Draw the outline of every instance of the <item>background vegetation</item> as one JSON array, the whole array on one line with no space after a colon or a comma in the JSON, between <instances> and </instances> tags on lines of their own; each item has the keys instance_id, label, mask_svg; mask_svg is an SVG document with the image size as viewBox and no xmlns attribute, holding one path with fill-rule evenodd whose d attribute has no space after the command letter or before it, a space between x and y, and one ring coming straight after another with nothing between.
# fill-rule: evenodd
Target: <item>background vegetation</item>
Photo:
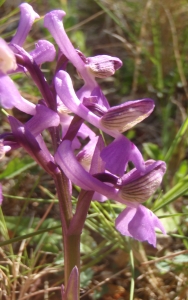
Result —
<instances>
[{"instance_id":1,"label":"background vegetation","mask_svg":"<svg viewBox=\"0 0 188 300\"><path fill-rule=\"evenodd\" d=\"M28 1L41 16L51 9L59 8L66 10L65 28L75 46L84 52L86 56L105 54L119 57L123 62L123 66L114 77L98 80L112 106L128 100L147 98L155 99L156 108L153 114L126 134L141 150L145 158L161 159L166 161L168 167L161 189L145 204L161 218L167 231L167 236L158 234L157 248L120 236L114 228L115 217L122 208L119 204L108 202L101 204L93 201L82 238L82 272L81 276L82 292L82 299L102 299L106 300L119 299L151 300L188 299L188 152L187 148L188 106L188 1L132 0L91 0L49 1L42 0L38 1ZM0 179L3 186L4 201L0 213L0 265L0 300L49 299L60 299L59 287L63 278L62 241L58 207L53 181L23 151L19 150L7 154L0 162ZM19 19L19 10L17 6L22 1L1 1L0 16L0 32L2 37L9 41L14 33ZM40 96L36 88L28 79L20 75L13 75L23 96L36 103ZM42 25L42 19L35 23L24 48L32 49L35 39L44 38L53 41ZM0 120L0 132L8 131L9 127L5 116L1 111ZM51 77L54 68L53 64L48 64L44 67L47 78ZM8 112L23 121L28 118L15 109ZM69 67L75 86L79 84L75 70Z\"/></svg>"}]
</instances>

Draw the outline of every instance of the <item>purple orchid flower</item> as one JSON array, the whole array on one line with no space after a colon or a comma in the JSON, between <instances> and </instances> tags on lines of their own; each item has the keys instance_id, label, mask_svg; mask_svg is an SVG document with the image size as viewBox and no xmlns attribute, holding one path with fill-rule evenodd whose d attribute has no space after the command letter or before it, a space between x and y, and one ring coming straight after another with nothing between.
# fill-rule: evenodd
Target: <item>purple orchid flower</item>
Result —
<instances>
[{"instance_id":1,"label":"purple orchid flower","mask_svg":"<svg viewBox=\"0 0 188 300\"><path fill-rule=\"evenodd\" d=\"M156 244L156 240L154 228L157 227L164 233L165 233L163 226L156 216L148 212L149 210L140 204L148 199L155 191L159 186L166 169L165 163L161 161L155 162L147 161L145 171L142 175L138 170L134 169L119 180L116 180L116 184L110 185L100 181L100 180L93 176L82 167L74 155L71 146L71 141L64 140L59 147L55 155L55 159L57 163L69 179L75 184L85 190L98 192L106 197L127 205L128 206L116 222L117 228L122 234L128 232L131 222L139 214L143 216L142 219L143 222L141 227L134 229L132 226L128 236L130 236L141 241L148 240L148 242L155 246ZM144 228L146 228L150 225L150 235L146 236L143 233ZM124 218L128 208L132 219L128 218ZM104 182L109 176L107 172L107 176L102 176L105 178L100 177ZM127 230L123 231L123 228L128 228ZM121 225L123 221L125 225Z\"/></svg>"},{"instance_id":2,"label":"purple orchid flower","mask_svg":"<svg viewBox=\"0 0 188 300\"><path fill-rule=\"evenodd\" d=\"M74 65L82 79L84 80L84 86L76 93L81 102L85 97L98 96L98 101L103 107L109 108L108 102L97 83L95 77L103 78L110 76L114 74L115 70L119 69L122 65L121 60L115 57L104 55L93 57L86 58L82 53L74 48L67 35L64 29L63 24L61 20L66 14L64 11L56 10L45 15L44 21L44 25L50 32L54 38L56 42L64 56Z\"/></svg>"}]
</instances>

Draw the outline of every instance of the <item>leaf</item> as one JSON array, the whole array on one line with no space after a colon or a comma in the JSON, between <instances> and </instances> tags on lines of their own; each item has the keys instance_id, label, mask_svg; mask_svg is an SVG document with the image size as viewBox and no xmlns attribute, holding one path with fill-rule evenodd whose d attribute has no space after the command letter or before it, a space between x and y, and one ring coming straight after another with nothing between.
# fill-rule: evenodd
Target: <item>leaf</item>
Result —
<instances>
[{"instance_id":1,"label":"leaf","mask_svg":"<svg viewBox=\"0 0 188 300\"><path fill-rule=\"evenodd\" d=\"M0 179L9 179L14 177L20 174L28 169L33 167L33 166L37 165L35 161L28 157L24 157L23 159L15 158L9 162L6 168L0 175Z\"/></svg>"}]
</instances>

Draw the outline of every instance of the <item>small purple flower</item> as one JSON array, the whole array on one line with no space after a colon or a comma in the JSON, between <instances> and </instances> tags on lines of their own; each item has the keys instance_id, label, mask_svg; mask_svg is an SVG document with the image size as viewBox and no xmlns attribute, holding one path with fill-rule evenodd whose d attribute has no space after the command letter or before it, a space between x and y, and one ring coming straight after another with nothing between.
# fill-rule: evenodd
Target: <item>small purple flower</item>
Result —
<instances>
[{"instance_id":1,"label":"small purple flower","mask_svg":"<svg viewBox=\"0 0 188 300\"><path fill-rule=\"evenodd\" d=\"M113 174L106 173L93 176L82 167L74 155L72 149L70 141L64 140L59 147L55 155L55 160L69 179L75 184L79 186L84 190L93 191L103 195L107 198L120 202L127 205L125 212L129 211L130 218L119 217L116 222L117 228L122 234L128 232L128 228L130 230L128 235L133 237L141 241L146 240L155 246L156 244L156 240L154 228L157 227L164 233L165 231L161 223L155 215L140 204L148 199L155 191L159 186L166 169L164 162L160 161L155 162L151 161L146 162L145 167L145 172L141 173L135 169L129 172L121 178L114 177ZM132 229L130 221L141 214L142 211L142 225L137 230ZM144 231L147 226L149 226L150 235L146 236L144 235ZM125 231L121 228L125 227ZM114 185L112 183L114 179Z\"/></svg>"}]
</instances>

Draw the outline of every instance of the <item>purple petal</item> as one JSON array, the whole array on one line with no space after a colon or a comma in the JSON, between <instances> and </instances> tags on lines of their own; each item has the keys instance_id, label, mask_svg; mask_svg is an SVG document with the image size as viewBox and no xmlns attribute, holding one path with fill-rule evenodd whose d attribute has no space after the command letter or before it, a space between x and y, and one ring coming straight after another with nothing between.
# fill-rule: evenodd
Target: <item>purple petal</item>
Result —
<instances>
[{"instance_id":1,"label":"purple petal","mask_svg":"<svg viewBox=\"0 0 188 300\"><path fill-rule=\"evenodd\" d=\"M101 157L106 163L105 168L112 173L122 177L126 169L128 161L132 161L135 165L140 171L144 171L145 169L144 161L141 154L135 145L131 142L124 136L120 134L119 135L113 142L103 149L101 153Z\"/></svg>"},{"instance_id":2,"label":"purple petal","mask_svg":"<svg viewBox=\"0 0 188 300\"><path fill-rule=\"evenodd\" d=\"M4 73L7 73L8 71L15 70L17 66L15 57L13 52L7 44L1 37L0 40L0 71Z\"/></svg>"},{"instance_id":3,"label":"purple petal","mask_svg":"<svg viewBox=\"0 0 188 300\"><path fill-rule=\"evenodd\" d=\"M20 11L21 13L19 25L17 31L15 35L11 41L11 43L17 44L17 45L21 46L23 45L28 34L35 20L36 19L41 17L33 10L32 6L27 3L22 3L20 6Z\"/></svg>"},{"instance_id":4,"label":"purple petal","mask_svg":"<svg viewBox=\"0 0 188 300\"><path fill-rule=\"evenodd\" d=\"M31 51L30 54L33 58L35 62L39 65L40 65L46 62L50 62L54 60L56 55L56 51L54 45L51 43L45 40L39 40L35 45L35 50Z\"/></svg>"},{"instance_id":5,"label":"purple petal","mask_svg":"<svg viewBox=\"0 0 188 300\"><path fill-rule=\"evenodd\" d=\"M55 112L43 105L37 105L36 108L36 114L25 124L25 128L31 132L35 137L40 134L43 130L53 126L55 127L59 125L60 121L60 119L57 113Z\"/></svg>"},{"instance_id":6,"label":"purple petal","mask_svg":"<svg viewBox=\"0 0 188 300\"><path fill-rule=\"evenodd\" d=\"M109 198L111 198L115 199L117 192L114 188L103 183L95 178L82 167L76 159L72 151L71 144L71 142L67 140L64 140L59 147L55 155L55 159L57 163L65 173L68 178L75 184L86 190L92 190L102 194Z\"/></svg>"},{"instance_id":7,"label":"purple petal","mask_svg":"<svg viewBox=\"0 0 188 300\"><path fill-rule=\"evenodd\" d=\"M1 75L0 78L0 106L1 106L7 109L10 109L14 107L18 108L20 111L25 112L32 115L35 114L35 105L32 103L22 98L13 81L6 75Z\"/></svg>"},{"instance_id":8,"label":"purple petal","mask_svg":"<svg viewBox=\"0 0 188 300\"><path fill-rule=\"evenodd\" d=\"M145 172L141 174L138 170L134 169L130 172L125 175L122 180L122 186L119 191L120 197L128 201L135 201L140 203L144 202L154 193L161 183L162 181L163 176L166 170L166 166L165 162L161 161L154 162L149 160L146 164Z\"/></svg>"},{"instance_id":9,"label":"purple petal","mask_svg":"<svg viewBox=\"0 0 188 300\"><path fill-rule=\"evenodd\" d=\"M50 174L53 175L59 171L57 167L54 163L54 160L52 156L49 151L45 147L45 152L40 146L37 140L28 129L24 127L24 125L15 118L9 115L8 119L10 123L13 135L16 141L28 152L30 156Z\"/></svg>"},{"instance_id":10,"label":"purple petal","mask_svg":"<svg viewBox=\"0 0 188 300\"><path fill-rule=\"evenodd\" d=\"M90 90L94 88L97 85L95 80L93 76L89 71L81 58L76 50L73 46L68 37L65 31L62 21L62 18L67 14L63 11L59 10L55 10L45 15L44 20L44 27L46 27L50 32L62 52L70 61L75 67L78 71L81 76L84 80L90 87Z\"/></svg>"},{"instance_id":11,"label":"purple petal","mask_svg":"<svg viewBox=\"0 0 188 300\"><path fill-rule=\"evenodd\" d=\"M122 61L119 58L106 55L97 55L99 56L89 57L87 59L87 64L94 76L100 78L105 78L113 75L117 69L118 70L122 65Z\"/></svg>"},{"instance_id":12,"label":"purple petal","mask_svg":"<svg viewBox=\"0 0 188 300\"><path fill-rule=\"evenodd\" d=\"M156 239L155 228L156 228L160 229L165 235L165 230L162 224L158 218L154 215L152 211L141 205L140 204L137 208L133 208L127 207L117 218L115 224L116 229L123 235L129 236L142 242L143 241L147 241L155 247L156 247Z\"/></svg>"},{"instance_id":13,"label":"purple petal","mask_svg":"<svg viewBox=\"0 0 188 300\"><path fill-rule=\"evenodd\" d=\"M141 100L129 101L121 105L110 108L104 115L101 119L101 122L104 127L109 129L112 130L118 130L119 132L123 132L131 128L143 120L150 115L154 108L154 104L153 100L149 99L145 99Z\"/></svg>"},{"instance_id":14,"label":"purple petal","mask_svg":"<svg viewBox=\"0 0 188 300\"><path fill-rule=\"evenodd\" d=\"M76 157L79 162L84 168L86 170L89 172L91 165L91 163L96 146L96 145L98 141L98 136L95 136L94 138L89 141L77 155ZM96 173L98 172L93 172Z\"/></svg>"}]
</instances>

